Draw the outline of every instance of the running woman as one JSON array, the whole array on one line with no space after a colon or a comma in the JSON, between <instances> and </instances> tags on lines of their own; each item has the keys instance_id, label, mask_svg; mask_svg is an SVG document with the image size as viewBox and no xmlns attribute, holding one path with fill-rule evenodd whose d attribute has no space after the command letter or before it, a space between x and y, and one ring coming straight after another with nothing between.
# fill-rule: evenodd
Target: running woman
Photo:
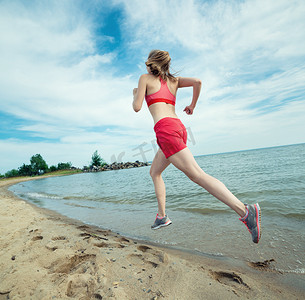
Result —
<instances>
[{"instance_id":1,"label":"running woman","mask_svg":"<svg viewBox=\"0 0 305 300\"><path fill-rule=\"evenodd\" d=\"M207 174L200 168L186 144L187 140L187 131L175 112L176 95L178 88L193 87L193 95L191 104L185 107L184 112L189 115L192 115L199 97L201 88L201 80L196 78L176 77L169 72L171 59L167 51L156 50L152 50L149 54L148 58L146 62L147 74L141 75L138 84L138 88L133 88L133 108L135 112L140 112L145 97L145 99L155 124L154 129L159 147L151 166L150 173L154 184L155 192L158 203L158 212L154 224L150 227L155 230L168 225L172 223L165 211L166 195L166 191L164 182L162 178L162 173L171 163L177 168L186 174L189 178L232 209L240 216L240 220L246 225L251 235L254 243L258 243L261 235L260 220L260 208L258 203L251 205L244 204L239 200L228 190L224 184L217 179Z\"/></svg>"}]
</instances>

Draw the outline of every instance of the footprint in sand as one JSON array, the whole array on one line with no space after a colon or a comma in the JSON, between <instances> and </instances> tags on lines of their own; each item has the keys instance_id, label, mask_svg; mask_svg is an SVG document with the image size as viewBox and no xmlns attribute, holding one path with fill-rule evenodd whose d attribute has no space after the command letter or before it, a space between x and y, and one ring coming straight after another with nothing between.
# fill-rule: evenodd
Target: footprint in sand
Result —
<instances>
[{"instance_id":1,"label":"footprint in sand","mask_svg":"<svg viewBox=\"0 0 305 300\"><path fill-rule=\"evenodd\" d=\"M86 254L82 255L75 255L66 260L63 261L62 259L54 262L49 268L50 269L50 273L62 273L66 274L75 273L85 273L89 270L87 269L92 269L90 273L94 273L97 271L96 260L96 255L94 254Z\"/></svg>"},{"instance_id":2,"label":"footprint in sand","mask_svg":"<svg viewBox=\"0 0 305 300\"><path fill-rule=\"evenodd\" d=\"M53 237L52 240L55 241L62 240L66 240L68 239L64 236L56 236L58 237Z\"/></svg>"},{"instance_id":3,"label":"footprint in sand","mask_svg":"<svg viewBox=\"0 0 305 300\"><path fill-rule=\"evenodd\" d=\"M94 243L93 245L100 248L125 248L126 246L126 245L115 243L109 243L101 242L99 243Z\"/></svg>"},{"instance_id":4,"label":"footprint in sand","mask_svg":"<svg viewBox=\"0 0 305 300\"><path fill-rule=\"evenodd\" d=\"M55 251L59 248L56 246L54 246L50 245L52 246L49 245L44 246L46 247L46 249L53 251Z\"/></svg>"},{"instance_id":5,"label":"footprint in sand","mask_svg":"<svg viewBox=\"0 0 305 300\"><path fill-rule=\"evenodd\" d=\"M151 260L149 260L149 258L144 256L141 254L132 254L128 255L128 260L133 264L146 264L152 266L153 268L157 268L159 264Z\"/></svg>"},{"instance_id":6,"label":"footprint in sand","mask_svg":"<svg viewBox=\"0 0 305 300\"><path fill-rule=\"evenodd\" d=\"M161 263L167 263L168 261L168 257L166 253L162 251L154 249L148 246L144 245L140 245L136 248L139 250L144 253L148 253L153 256L157 258Z\"/></svg>"},{"instance_id":7,"label":"footprint in sand","mask_svg":"<svg viewBox=\"0 0 305 300\"><path fill-rule=\"evenodd\" d=\"M43 236L34 236L32 239L32 241L42 240L43 238Z\"/></svg>"},{"instance_id":8,"label":"footprint in sand","mask_svg":"<svg viewBox=\"0 0 305 300\"><path fill-rule=\"evenodd\" d=\"M273 259L269 259L271 260L266 260L262 262L248 262L249 266L256 269L263 271L275 272L278 273L282 274L283 273L275 269L271 266L271 262L272 263L276 261Z\"/></svg>"},{"instance_id":9,"label":"footprint in sand","mask_svg":"<svg viewBox=\"0 0 305 300\"><path fill-rule=\"evenodd\" d=\"M141 254L136 254L134 253L129 255L128 258L130 262L135 263L147 264L153 267L153 268L157 268L160 264L161 263L167 263L168 259L167 254L162 251L156 250L148 246L144 245L140 245L136 248L143 253Z\"/></svg>"},{"instance_id":10,"label":"footprint in sand","mask_svg":"<svg viewBox=\"0 0 305 300\"><path fill-rule=\"evenodd\" d=\"M56 244L55 242L60 241L68 241L68 239L64 236L54 236L56 237L52 237L50 242L45 245L45 246L48 250L55 251L58 249L60 244Z\"/></svg>"},{"instance_id":11,"label":"footprint in sand","mask_svg":"<svg viewBox=\"0 0 305 300\"><path fill-rule=\"evenodd\" d=\"M81 230L91 229L90 228L90 227L86 225L83 225L76 227Z\"/></svg>"},{"instance_id":12,"label":"footprint in sand","mask_svg":"<svg viewBox=\"0 0 305 300\"><path fill-rule=\"evenodd\" d=\"M34 241L42 240L43 238L43 236L38 234L41 234L41 230L36 228L36 229L29 230L29 232L32 236L32 234L36 234L37 235L33 236L31 240Z\"/></svg>"},{"instance_id":13,"label":"footprint in sand","mask_svg":"<svg viewBox=\"0 0 305 300\"><path fill-rule=\"evenodd\" d=\"M96 232L100 234L102 234L106 236L107 236L112 232L109 230L105 230L97 229Z\"/></svg>"},{"instance_id":14,"label":"footprint in sand","mask_svg":"<svg viewBox=\"0 0 305 300\"><path fill-rule=\"evenodd\" d=\"M103 242L99 243L95 243L94 246L101 248L106 248L110 247L110 244Z\"/></svg>"},{"instance_id":15,"label":"footprint in sand","mask_svg":"<svg viewBox=\"0 0 305 300\"><path fill-rule=\"evenodd\" d=\"M137 247L137 249L143 252L148 252L146 251L151 250L153 249L149 247L144 245L141 245Z\"/></svg>"},{"instance_id":16,"label":"footprint in sand","mask_svg":"<svg viewBox=\"0 0 305 300\"><path fill-rule=\"evenodd\" d=\"M108 240L108 238L102 237L98 235L93 233L92 234L90 233L84 232L79 235L84 238L82 239L84 240L92 238L100 240Z\"/></svg>"},{"instance_id":17,"label":"footprint in sand","mask_svg":"<svg viewBox=\"0 0 305 300\"><path fill-rule=\"evenodd\" d=\"M220 283L231 287L241 291L245 292L248 290L250 290L250 288L243 280L240 276L233 272L215 271L210 270L210 276L214 279ZM236 290L233 289L233 292L237 294Z\"/></svg>"},{"instance_id":18,"label":"footprint in sand","mask_svg":"<svg viewBox=\"0 0 305 300\"><path fill-rule=\"evenodd\" d=\"M82 226L78 226L77 229L79 229L83 231L88 234L95 235L95 236L98 235L103 234L101 235L107 236L112 233L111 232L110 230L94 229L89 226L85 225L80 225Z\"/></svg>"},{"instance_id":19,"label":"footprint in sand","mask_svg":"<svg viewBox=\"0 0 305 300\"><path fill-rule=\"evenodd\" d=\"M130 239L129 241L128 239L123 237L120 237L116 240L121 243L127 242L125 243L130 243Z\"/></svg>"},{"instance_id":20,"label":"footprint in sand","mask_svg":"<svg viewBox=\"0 0 305 300\"><path fill-rule=\"evenodd\" d=\"M97 286L97 283L94 277L90 275L86 274L73 274L68 277L67 289L66 290L66 295L74 299L95 299L91 296L93 296Z\"/></svg>"}]
</instances>

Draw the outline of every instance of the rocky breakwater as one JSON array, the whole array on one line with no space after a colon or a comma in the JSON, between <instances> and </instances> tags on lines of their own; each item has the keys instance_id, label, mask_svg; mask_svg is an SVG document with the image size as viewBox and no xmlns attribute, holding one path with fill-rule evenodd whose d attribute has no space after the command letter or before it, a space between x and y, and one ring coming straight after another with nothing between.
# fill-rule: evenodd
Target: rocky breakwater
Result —
<instances>
[{"instance_id":1,"label":"rocky breakwater","mask_svg":"<svg viewBox=\"0 0 305 300\"><path fill-rule=\"evenodd\" d=\"M122 163L115 162L111 164L106 164L102 166L93 166L89 168L84 168L83 171L86 172L97 172L114 170L125 169L140 167L151 165L149 163L145 162L136 161L134 162L125 162L127 163L120 162Z\"/></svg>"}]
</instances>

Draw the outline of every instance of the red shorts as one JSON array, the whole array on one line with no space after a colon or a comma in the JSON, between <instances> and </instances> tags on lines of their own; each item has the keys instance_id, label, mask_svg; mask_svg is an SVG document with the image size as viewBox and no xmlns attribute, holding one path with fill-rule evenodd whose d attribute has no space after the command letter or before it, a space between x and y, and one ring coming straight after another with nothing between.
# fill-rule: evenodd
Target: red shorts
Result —
<instances>
[{"instance_id":1,"label":"red shorts","mask_svg":"<svg viewBox=\"0 0 305 300\"><path fill-rule=\"evenodd\" d=\"M186 146L187 138L187 132L185 127L182 123L178 118L165 117L161 119L155 124L154 128L155 134L156 132L157 143L164 154L166 158L182 150L188 146Z\"/></svg>"}]
</instances>

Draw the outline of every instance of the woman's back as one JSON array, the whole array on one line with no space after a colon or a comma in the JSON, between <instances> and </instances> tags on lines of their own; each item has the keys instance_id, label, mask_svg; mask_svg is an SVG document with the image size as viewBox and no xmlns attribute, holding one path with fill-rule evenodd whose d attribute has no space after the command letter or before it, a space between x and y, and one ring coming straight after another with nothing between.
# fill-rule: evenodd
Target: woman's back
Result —
<instances>
[{"instance_id":1,"label":"woman's back","mask_svg":"<svg viewBox=\"0 0 305 300\"><path fill-rule=\"evenodd\" d=\"M178 87L178 79L167 79L167 81L164 81L160 78L156 76L150 74L146 74L146 96L149 107L149 110L154 120L154 123L157 123L161 119L165 117L170 117L177 118L175 111L175 103L176 95ZM152 99L149 96L152 98L156 95L161 92L167 95L167 101Z\"/></svg>"},{"instance_id":2,"label":"woman's back","mask_svg":"<svg viewBox=\"0 0 305 300\"><path fill-rule=\"evenodd\" d=\"M147 74L147 78L148 78L147 82L147 86L146 95L151 95L159 91L161 87L161 81L163 81L161 78L150 74ZM166 82L168 88L171 93L176 97L176 93L178 88L178 79L176 78L174 79L167 79Z\"/></svg>"}]
</instances>

